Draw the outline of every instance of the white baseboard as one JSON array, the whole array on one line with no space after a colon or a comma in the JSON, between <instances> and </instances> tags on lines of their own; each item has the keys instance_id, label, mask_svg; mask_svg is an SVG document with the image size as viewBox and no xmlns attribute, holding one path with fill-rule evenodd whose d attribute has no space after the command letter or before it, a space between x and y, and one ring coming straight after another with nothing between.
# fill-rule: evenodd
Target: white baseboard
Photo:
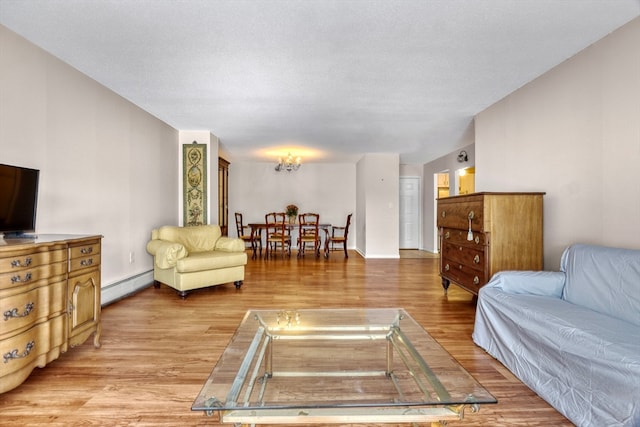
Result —
<instances>
[{"instance_id":1,"label":"white baseboard","mask_svg":"<svg viewBox=\"0 0 640 427\"><path fill-rule=\"evenodd\" d=\"M399 259L400 257L398 252L398 255L380 254L364 254L361 250L357 249L355 249L357 253L361 255L363 258L368 259Z\"/></svg>"},{"instance_id":2,"label":"white baseboard","mask_svg":"<svg viewBox=\"0 0 640 427\"><path fill-rule=\"evenodd\" d=\"M101 289L101 305L104 306L119 300L139 291L153 284L153 272L151 269L150 271L140 274L106 286Z\"/></svg>"}]
</instances>

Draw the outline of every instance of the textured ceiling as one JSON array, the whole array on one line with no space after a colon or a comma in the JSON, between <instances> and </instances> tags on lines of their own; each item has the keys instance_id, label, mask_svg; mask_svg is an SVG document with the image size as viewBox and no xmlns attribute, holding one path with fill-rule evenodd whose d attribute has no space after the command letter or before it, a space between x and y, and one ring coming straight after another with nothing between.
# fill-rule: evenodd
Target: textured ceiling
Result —
<instances>
[{"instance_id":1,"label":"textured ceiling","mask_svg":"<svg viewBox=\"0 0 640 427\"><path fill-rule=\"evenodd\" d=\"M365 153L399 152L403 163L425 163L472 142L474 115L639 15L640 0L362 0L244 1L208 0L0 0L1 23L179 130L208 130L217 135L234 160L270 160L289 150L309 161L355 161Z\"/></svg>"}]
</instances>

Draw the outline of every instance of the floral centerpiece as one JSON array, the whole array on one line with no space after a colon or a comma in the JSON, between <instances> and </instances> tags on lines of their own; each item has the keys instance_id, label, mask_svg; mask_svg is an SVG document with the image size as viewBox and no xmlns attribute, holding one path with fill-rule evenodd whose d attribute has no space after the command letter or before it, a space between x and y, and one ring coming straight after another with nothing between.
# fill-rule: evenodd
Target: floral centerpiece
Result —
<instances>
[{"instance_id":1,"label":"floral centerpiece","mask_svg":"<svg viewBox=\"0 0 640 427\"><path fill-rule=\"evenodd\" d=\"M286 207L286 215L288 216L289 220L290 223L294 223L298 213L298 208L295 204L291 204Z\"/></svg>"}]
</instances>

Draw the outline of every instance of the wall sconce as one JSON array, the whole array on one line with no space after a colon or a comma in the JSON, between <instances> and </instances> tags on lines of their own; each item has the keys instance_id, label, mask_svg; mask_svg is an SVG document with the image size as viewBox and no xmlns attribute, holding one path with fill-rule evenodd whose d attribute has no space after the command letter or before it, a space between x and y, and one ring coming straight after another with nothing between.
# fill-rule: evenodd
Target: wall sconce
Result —
<instances>
[{"instance_id":1,"label":"wall sconce","mask_svg":"<svg viewBox=\"0 0 640 427\"><path fill-rule=\"evenodd\" d=\"M468 161L468 156L466 151L462 150L458 155L457 157L457 161L460 162L464 162Z\"/></svg>"},{"instance_id":2,"label":"wall sconce","mask_svg":"<svg viewBox=\"0 0 640 427\"><path fill-rule=\"evenodd\" d=\"M274 169L279 172L283 170L289 172L296 171L300 168L301 164L301 159L299 156L294 159L291 153L289 153L285 159L281 158L278 159L278 163Z\"/></svg>"}]
</instances>

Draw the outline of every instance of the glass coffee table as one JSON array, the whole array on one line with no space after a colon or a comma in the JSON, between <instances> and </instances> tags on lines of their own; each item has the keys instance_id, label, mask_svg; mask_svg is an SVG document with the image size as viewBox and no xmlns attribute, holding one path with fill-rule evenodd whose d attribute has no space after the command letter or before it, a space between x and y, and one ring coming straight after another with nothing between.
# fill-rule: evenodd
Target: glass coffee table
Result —
<instances>
[{"instance_id":1,"label":"glass coffee table","mask_svg":"<svg viewBox=\"0 0 640 427\"><path fill-rule=\"evenodd\" d=\"M237 424L392 423L438 423L454 419L462 419L466 408L476 412L481 404L497 403L496 399L488 392L403 309L312 309L308 310L249 310L192 406L192 410L218 416L220 422Z\"/></svg>"}]
</instances>

